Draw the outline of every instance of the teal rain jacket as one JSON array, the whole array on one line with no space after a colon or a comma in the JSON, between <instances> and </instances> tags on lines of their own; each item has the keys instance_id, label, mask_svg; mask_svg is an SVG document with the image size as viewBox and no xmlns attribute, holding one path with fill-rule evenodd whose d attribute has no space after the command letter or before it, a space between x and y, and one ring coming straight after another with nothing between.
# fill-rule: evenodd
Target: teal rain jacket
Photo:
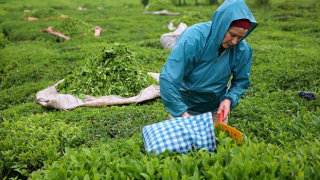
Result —
<instances>
[{"instance_id":1,"label":"teal rain jacket","mask_svg":"<svg viewBox=\"0 0 320 180\"><path fill-rule=\"evenodd\" d=\"M185 29L178 39L163 68L160 75L160 92L165 108L176 118L186 111L190 114L200 114L211 111L217 111L221 102L225 99L231 99L231 110L238 104L241 97L248 89L250 85L250 81L249 77L251 68L252 51L248 43L244 39L234 46L227 49L218 57L218 51L226 33L232 21L240 19L248 19L252 25L243 39L249 35L257 25L256 21L251 12L243 0L225 0L223 4L218 8L212 16L212 21L196 24ZM232 75L230 90L227 92L230 76Z\"/></svg>"}]
</instances>

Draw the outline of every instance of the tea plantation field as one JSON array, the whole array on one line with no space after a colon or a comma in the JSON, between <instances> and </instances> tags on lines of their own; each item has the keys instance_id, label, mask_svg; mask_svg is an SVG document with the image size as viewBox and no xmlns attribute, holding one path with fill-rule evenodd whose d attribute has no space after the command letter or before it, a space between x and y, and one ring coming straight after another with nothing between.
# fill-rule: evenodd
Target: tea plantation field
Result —
<instances>
[{"instance_id":1,"label":"tea plantation field","mask_svg":"<svg viewBox=\"0 0 320 180\"><path fill-rule=\"evenodd\" d=\"M162 4L154 0L150 0L149 9L145 9L140 0L97 0L93 1L77 0L57 0L53 1L33 0L0 0L0 179L80 179L228 179L232 180L241 179L320 179L320 104L318 99L309 101L298 96L299 91L309 91L319 96L320 57L320 0L270 0L268 5L261 3L269 1L250 0L246 1L258 23L256 30L246 39L253 49L251 80L251 86L238 105L229 115L229 124L244 133L244 142L239 146L223 133L216 133L217 141L217 153L209 154L202 150L186 154L177 154L166 152L158 156L145 153L141 132L143 126L169 119L161 98L142 103L119 106L108 106L96 108L84 107L68 111L46 108L34 103L36 99L36 93L54 84L86 66L86 62L93 59L104 49L108 49L117 44L122 44L131 52L130 59L134 59L141 71L159 73L171 50L161 48L160 35L170 32L168 25L172 19L175 26L181 21L185 21L188 25L211 20L211 16L219 5L209 5L207 0L198 0L199 5L195 5L195 1L187 0L185 6L170 6L168 1L162 0ZM144 11L156 11L166 8L171 12L180 12L178 16L143 14ZM39 30L49 28L62 32L71 38L67 40ZM100 36L94 36L95 25L103 29ZM29 15L33 17L39 17L39 21L25 21ZM63 14L69 18L42 19L49 17L58 17ZM124 62L119 64L122 69L126 69Z\"/></svg>"}]
</instances>

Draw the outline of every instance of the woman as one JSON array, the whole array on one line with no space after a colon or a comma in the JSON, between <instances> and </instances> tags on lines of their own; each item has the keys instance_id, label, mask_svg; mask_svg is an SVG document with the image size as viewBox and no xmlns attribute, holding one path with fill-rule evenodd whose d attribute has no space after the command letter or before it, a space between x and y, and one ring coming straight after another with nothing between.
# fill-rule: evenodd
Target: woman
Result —
<instances>
[{"instance_id":1,"label":"woman","mask_svg":"<svg viewBox=\"0 0 320 180\"><path fill-rule=\"evenodd\" d=\"M214 120L217 121L217 116L223 109L224 113L224 123L227 124L227 117L231 110L238 104L241 97L248 89L250 82L249 76L251 69L252 50L249 45L244 39L255 29L257 25L256 21L251 12L243 0L226 0L216 11L212 16L212 21L197 24L185 29L178 39L163 68L160 75L160 93L165 107L170 114L174 117L196 115L211 111L218 113L214 115ZM232 76L230 90L228 87L229 81Z\"/></svg>"}]
</instances>

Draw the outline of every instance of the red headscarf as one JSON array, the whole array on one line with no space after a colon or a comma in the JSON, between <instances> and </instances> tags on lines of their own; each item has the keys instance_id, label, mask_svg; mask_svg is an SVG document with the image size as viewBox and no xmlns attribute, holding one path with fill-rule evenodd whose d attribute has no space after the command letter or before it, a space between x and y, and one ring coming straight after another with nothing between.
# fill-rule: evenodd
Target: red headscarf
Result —
<instances>
[{"instance_id":1,"label":"red headscarf","mask_svg":"<svg viewBox=\"0 0 320 180\"><path fill-rule=\"evenodd\" d=\"M246 29L250 29L251 22L249 20L245 19L239 19L241 20L236 20L231 23L231 26L234 26Z\"/></svg>"}]
</instances>

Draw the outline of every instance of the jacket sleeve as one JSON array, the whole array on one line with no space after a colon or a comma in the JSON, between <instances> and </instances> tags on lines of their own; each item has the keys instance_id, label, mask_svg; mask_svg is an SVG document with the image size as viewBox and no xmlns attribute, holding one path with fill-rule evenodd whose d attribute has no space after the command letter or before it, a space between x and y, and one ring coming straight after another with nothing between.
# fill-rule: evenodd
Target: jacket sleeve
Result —
<instances>
[{"instance_id":1,"label":"jacket sleeve","mask_svg":"<svg viewBox=\"0 0 320 180\"><path fill-rule=\"evenodd\" d=\"M220 102L221 102L226 99L229 99L231 102L231 110L235 108L239 103L240 99L242 96L248 89L251 83L249 78L251 70L252 56L252 51L249 45L247 45L247 48L241 53L240 51L240 55L237 58L235 66L232 71L232 75L231 86L229 92L221 97Z\"/></svg>"},{"instance_id":2,"label":"jacket sleeve","mask_svg":"<svg viewBox=\"0 0 320 180\"><path fill-rule=\"evenodd\" d=\"M163 101L165 107L170 114L174 117L178 117L188 109L187 105L184 102L179 92L184 76L188 74L193 68L196 60L200 58L201 50L199 42L199 36L196 31L190 28L186 28L180 36L177 41L175 45L167 59L167 61L163 67L161 72L159 81L160 87L160 94Z\"/></svg>"}]
</instances>

